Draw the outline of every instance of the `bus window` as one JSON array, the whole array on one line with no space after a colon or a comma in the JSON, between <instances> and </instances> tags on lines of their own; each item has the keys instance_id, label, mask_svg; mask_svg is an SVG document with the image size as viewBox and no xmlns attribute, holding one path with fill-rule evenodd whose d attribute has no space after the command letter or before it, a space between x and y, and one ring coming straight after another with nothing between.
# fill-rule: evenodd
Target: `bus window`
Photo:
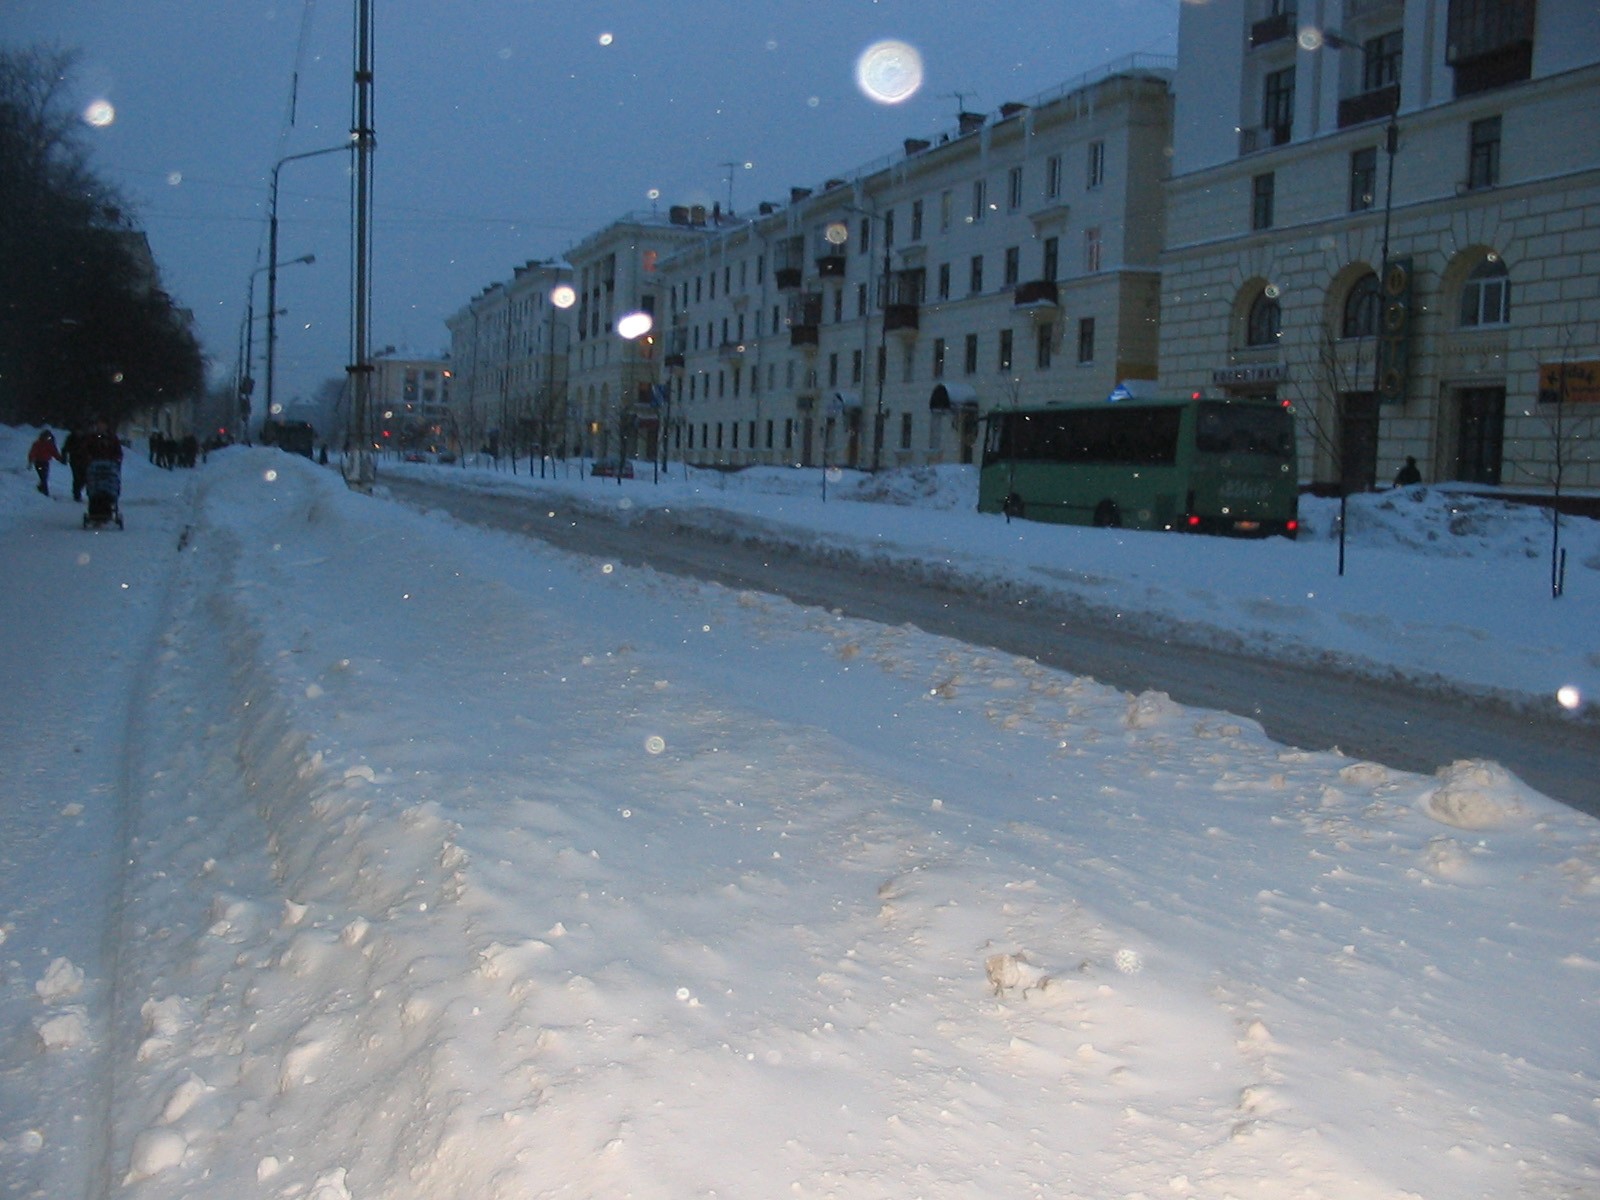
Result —
<instances>
[{"instance_id":1,"label":"bus window","mask_svg":"<svg viewBox=\"0 0 1600 1200\"><path fill-rule=\"evenodd\" d=\"M1200 405L1196 426L1196 449L1203 453L1228 454L1257 454L1288 459L1293 453L1292 417L1285 409L1260 406L1231 405L1218 402L1207 402Z\"/></svg>"}]
</instances>

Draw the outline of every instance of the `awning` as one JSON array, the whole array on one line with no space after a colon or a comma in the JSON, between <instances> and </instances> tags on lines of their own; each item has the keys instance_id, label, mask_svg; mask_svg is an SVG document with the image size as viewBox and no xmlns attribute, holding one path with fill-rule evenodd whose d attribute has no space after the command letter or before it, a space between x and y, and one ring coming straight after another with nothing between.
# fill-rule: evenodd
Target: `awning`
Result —
<instances>
[{"instance_id":1,"label":"awning","mask_svg":"<svg viewBox=\"0 0 1600 1200\"><path fill-rule=\"evenodd\" d=\"M841 412L852 409L862 409L862 402L860 394L856 392L834 390L827 393L827 401L829 410L835 412Z\"/></svg>"},{"instance_id":2,"label":"awning","mask_svg":"<svg viewBox=\"0 0 1600 1200\"><path fill-rule=\"evenodd\" d=\"M930 397L930 411L946 411L952 409L976 409L979 405L977 392L972 386L964 384L948 384L940 383L934 387Z\"/></svg>"}]
</instances>

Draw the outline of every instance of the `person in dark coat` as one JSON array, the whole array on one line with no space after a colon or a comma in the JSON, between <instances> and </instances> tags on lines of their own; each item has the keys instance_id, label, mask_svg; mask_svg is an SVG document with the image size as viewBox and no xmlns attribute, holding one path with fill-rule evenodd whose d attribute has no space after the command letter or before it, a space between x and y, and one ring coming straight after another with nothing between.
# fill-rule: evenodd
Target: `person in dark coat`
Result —
<instances>
[{"instance_id":1,"label":"person in dark coat","mask_svg":"<svg viewBox=\"0 0 1600 1200\"><path fill-rule=\"evenodd\" d=\"M37 473L38 479L37 490L45 496L49 495L48 483L51 461L64 462L51 431L44 428L28 451L27 460Z\"/></svg>"},{"instance_id":2,"label":"person in dark coat","mask_svg":"<svg viewBox=\"0 0 1600 1200\"><path fill-rule=\"evenodd\" d=\"M1402 488L1419 484L1422 480L1421 474L1414 456L1407 456L1405 463L1397 473L1394 482L1395 488Z\"/></svg>"},{"instance_id":3,"label":"person in dark coat","mask_svg":"<svg viewBox=\"0 0 1600 1200\"><path fill-rule=\"evenodd\" d=\"M84 438L86 464L97 461L122 462L123 450L120 441L112 434L106 421L102 418L96 420L91 430Z\"/></svg>"},{"instance_id":4,"label":"person in dark coat","mask_svg":"<svg viewBox=\"0 0 1600 1200\"><path fill-rule=\"evenodd\" d=\"M69 467L71 473L73 501L81 502L85 483L88 461L86 453L86 433L80 429L75 429L68 434L61 447L63 456Z\"/></svg>"}]
</instances>

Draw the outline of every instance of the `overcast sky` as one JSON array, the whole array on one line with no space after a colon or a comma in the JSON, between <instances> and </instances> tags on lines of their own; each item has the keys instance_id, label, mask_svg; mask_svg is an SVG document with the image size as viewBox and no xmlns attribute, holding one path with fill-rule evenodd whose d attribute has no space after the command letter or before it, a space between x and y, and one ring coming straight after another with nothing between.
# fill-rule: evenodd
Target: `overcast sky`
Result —
<instances>
[{"instance_id":1,"label":"overcast sky","mask_svg":"<svg viewBox=\"0 0 1600 1200\"><path fill-rule=\"evenodd\" d=\"M553 257L625 212L675 204L723 202L743 211L895 150L903 138L952 128L958 107L989 112L1133 52L1175 54L1178 0L873 0L601 2L374 0L376 122L373 343L433 352L448 348L444 318L526 260ZM80 108L104 99L116 116L89 136L95 167L132 197L171 294L195 313L214 375L233 376L252 269L264 263L269 172L283 156L341 144L350 136L354 0L0 0L0 36L10 45L52 45L80 53L72 94ZM333 154L285 165L280 173L280 262L312 252L318 261L280 270L276 399L285 403L342 374L349 357L349 212L346 156ZM856 87L855 60L869 44L898 37L917 48L925 66L921 90L898 105L877 104ZM265 314L265 275L257 276L256 313Z\"/></svg>"}]
</instances>

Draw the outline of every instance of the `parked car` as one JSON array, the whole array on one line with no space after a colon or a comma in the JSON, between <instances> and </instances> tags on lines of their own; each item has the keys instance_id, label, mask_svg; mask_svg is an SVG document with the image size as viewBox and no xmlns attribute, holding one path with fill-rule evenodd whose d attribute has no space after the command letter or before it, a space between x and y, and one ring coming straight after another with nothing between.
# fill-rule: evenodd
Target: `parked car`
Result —
<instances>
[{"instance_id":1,"label":"parked car","mask_svg":"<svg viewBox=\"0 0 1600 1200\"><path fill-rule=\"evenodd\" d=\"M634 471L632 462L628 460L607 459L596 461L591 468L591 476L613 478L618 476L630 479L634 477Z\"/></svg>"}]
</instances>

